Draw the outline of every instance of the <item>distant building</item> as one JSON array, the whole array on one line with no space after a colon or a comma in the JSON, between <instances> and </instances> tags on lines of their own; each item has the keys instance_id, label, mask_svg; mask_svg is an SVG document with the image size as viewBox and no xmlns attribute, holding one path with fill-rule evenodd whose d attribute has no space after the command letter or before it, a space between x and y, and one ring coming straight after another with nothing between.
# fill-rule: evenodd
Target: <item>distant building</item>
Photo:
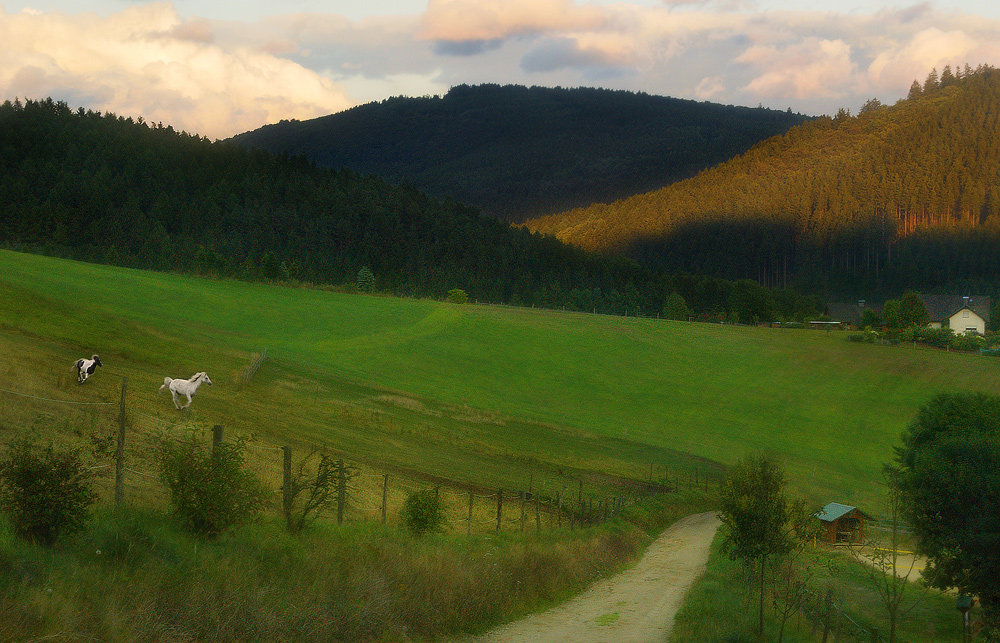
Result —
<instances>
[{"instance_id":1,"label":"distant building","mask_svg":"<svg viewBox=\"0 0 1000 643\"><path fill-rule=\"evenodd\" d=\"M946 324L956 333L963 333L974 332L981 335L985 333L986 326L990 319L991 298L987 296L931 295L920 295L928 314L931 328L941 328Z\"/></svg>"},{"instance_id":2,"label":"distant building","mask_svg":"<svg viewBox=\"0 0 1000 643\"><path fill-rule=\"evenodd\" d=\"M869 516L857 508L852 506L831 502L814 515L821 521L822 527L820 539L825 542L833 544L858 544L864 541L864 525Z\"/></svg>"},{"instance_id":3,"label":"distant building","mask_svg":"<svg viewBox=\"0 0 1000 643\"><path fill-rule=\"evenodd\" d=\"M863 312L867 306L863 300L849 303L837 302L831 302L826 305L826 312L830 320L838 322L856 328L860 327L861 319Z\"/></svg>"}]
</instances>

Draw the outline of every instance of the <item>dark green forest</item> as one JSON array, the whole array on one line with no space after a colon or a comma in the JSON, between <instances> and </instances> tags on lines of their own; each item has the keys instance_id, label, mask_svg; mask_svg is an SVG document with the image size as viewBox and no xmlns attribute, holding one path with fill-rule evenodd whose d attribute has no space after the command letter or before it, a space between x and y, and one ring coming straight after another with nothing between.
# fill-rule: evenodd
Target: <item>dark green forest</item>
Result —
<instances>
[{"instance_id":1,"label":"dark green forest","mask_svg":"<svg viewBox=\"0 0 1000 643\"><path fill-rule=\"evenodd\" d=\"M834 116L815 119L761 143L748 152L691 179L608 205L600 204L532 221L527 226L591 250L624 253L657 270L684 270L734 279L749 278L767 285L789 286L848 297L897 294L907 288L997 293L1000 288L1000 71L986 66L932 72L923 83L915 81L907 97L890 107L872 99L854 116L842 109Z\"/></svg>"},{"instance_id":2,"label":"dark green forest","mask_svg":"<svg viewBox=\"0 0 1000 643\"><path fill-rule=\"evenodd\" d=\"M731 106L622 91L582 88L573 89L491 85L471 86L455 86L444 97L392 98L309 121L285 121L234 137L239 143L279 153L303 155L324 166L372 173L394 182L410 182L429 195L452 198L478 207L484 214L514 221L632 195L688 177L749 149L754 144L806 120L804 116L777 110Z\"/></svg>"},{"instance_id":3,"label":"dark green forest","mask_svg":"<svg viewBox=\"0 0 1000 643\"><path fill-rule=\"evenodd\" d=\"M594 254L482 215L476 210L449 200L432 200L411 187L392 186L376 176L322 168L302 158L278 155L175 131L171 127L80 109L50 99L0 104L0 245L8 248L108 264L248 279L354 286L363 267L369 268L377 290L405 296L443 297L448 290L460 287L474 300L614 313L660 315L670 294L678 291L690 305L678 315L751 320L814 314L819 301L783 291L773 293L753 284L685 276L668 276L625 258Z\"/></svg>"}]
</instances>

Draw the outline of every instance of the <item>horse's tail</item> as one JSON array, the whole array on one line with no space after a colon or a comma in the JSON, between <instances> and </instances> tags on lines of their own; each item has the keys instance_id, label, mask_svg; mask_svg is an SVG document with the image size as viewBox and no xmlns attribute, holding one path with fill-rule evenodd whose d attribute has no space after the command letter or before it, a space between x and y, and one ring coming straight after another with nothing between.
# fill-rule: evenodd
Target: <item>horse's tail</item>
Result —
<instances>
[{"instance_id":1,"label":"horse's tail","mask_svg":"<svg viewBox=\"0 0 1000 643\"><path fill-rule=\"evenodd\" d=\"M163 385L159 388L159 392L163 390L172 382L172 378L168 377L165 377L164 380Z\"/></svg>"},{"instance_id":2,"label":"horse's tail","mask_svg":"<svg viewBox=\"0 0 1000 643\"><path fill-rule=\"evenodd\" d=\"M71 369L69 370L73 371L74 370L79 371L84 361L82 358L75 361Z\"/></svg>"}]
</instances>

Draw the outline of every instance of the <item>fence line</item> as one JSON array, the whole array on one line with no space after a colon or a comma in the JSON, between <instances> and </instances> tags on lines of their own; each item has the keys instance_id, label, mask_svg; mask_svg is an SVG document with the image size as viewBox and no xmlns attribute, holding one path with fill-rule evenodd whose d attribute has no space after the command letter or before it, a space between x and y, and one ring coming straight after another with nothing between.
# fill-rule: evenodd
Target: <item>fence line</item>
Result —
<instances>
[{"instance_id":1,"label":"fence line","mask_svg":"<svg viewBox=\"0 0 1000 643\"><path fill-rule=\"evenodd\" d=\"M333 453L339 471L334 498L321 514L338 522L366 520L388 523L390 513L396 522L407 494L432 487L443 506L450 528L464 531L525 530L534 521L534 529L542 529L542 513L551 517L545 524L550 529L565 525L576 528L612 519L633 501L637 492L669 492L666 487L637 479L622 478L622 488L615 491L604 484L597 490L588 488L584 499L584 480L572 478L579 487L575 502L566 497L565 489L548 494L535 487L534 472L530 472L524 490L500 488L491 493L466 482L445 480L415 472L400 471L393 466L369 461L353 461L324 445L297 442L300 456L295 468L296 474L308 476L315 473L317 459L303 463L304 458ZM209 432L203 420L182 419L172 421L134 409L127 396L128 378L122 377L120 402L78 402L41 397L4 389L0 391L51 403L90 406L118 407L110 422L116 430L97 457L110 457L111 461L86 468L100 473L101 487L113 483L113 497L116 504L126 501L126 486L133 501L162 505L168 494L166 487L157 481L158 460L163 440L184 441L179 432L189 432L192 438ZM241 439L245 464L278 499L270 510L283 511L292 475L290 466L286 469L282 460L292 454L291 447ZM212 430L211 444L224 440L222 427L217 424ZM113 478L103 473L105 469L114 470ZM257 369L265 358L262 353L257 360Z\"/></svg>"}]
</instances>

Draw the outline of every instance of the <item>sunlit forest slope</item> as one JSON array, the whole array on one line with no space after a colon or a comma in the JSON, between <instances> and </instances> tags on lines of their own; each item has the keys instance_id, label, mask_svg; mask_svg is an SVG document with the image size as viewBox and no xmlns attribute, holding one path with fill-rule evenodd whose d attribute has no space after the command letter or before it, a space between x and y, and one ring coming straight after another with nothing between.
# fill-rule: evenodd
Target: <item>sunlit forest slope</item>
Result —
<instances>
[{"instance_id":1,"label":"sunlit forest slope","mask_svg":"<svg viewBox=\"0 0 1000 643\"><path fill-rule=\"evenodd\" d=\"M528 227L589 249L626 252L652 265L734 278L749 277L766 284L798 283L861 294L872 289L931 288L957 285L994 290L1000 281L1000 90L1000 71L989 67L966 68L955 73L947 66L940 75L933 71L922 84L915 81L907 98L890 107L871 99L854 117L842 109L836 116L812 120L755 146L751 151L691 178L660 189L609 204L600 204L530 221Z\"/></svg>"}]
</instances>

